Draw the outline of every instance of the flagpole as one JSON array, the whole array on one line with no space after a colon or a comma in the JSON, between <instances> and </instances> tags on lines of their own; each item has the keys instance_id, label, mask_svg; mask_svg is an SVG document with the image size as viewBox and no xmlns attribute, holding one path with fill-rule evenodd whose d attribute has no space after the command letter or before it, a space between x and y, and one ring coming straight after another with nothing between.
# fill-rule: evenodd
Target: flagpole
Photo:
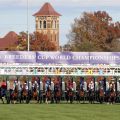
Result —
<instances>
[{"instance_id":1,"label":"flagpole","mask_svg":"<svg viewBox=\"0 0 120 120\"><path fill-rule=\"evenodd\" d=\"M27 1L27 50L30 51L30 44L29 31L29 4L28 0Z\"/></svg>"}]
</instances>

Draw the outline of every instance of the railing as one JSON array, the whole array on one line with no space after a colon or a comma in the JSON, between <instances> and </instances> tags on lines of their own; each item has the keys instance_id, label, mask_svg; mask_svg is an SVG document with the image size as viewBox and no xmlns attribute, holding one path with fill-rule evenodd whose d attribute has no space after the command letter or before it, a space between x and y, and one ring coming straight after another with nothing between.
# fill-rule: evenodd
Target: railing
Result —
<instances>
[{"instance_id":1,"label":"railing","mask_svg":"<svg viewBox=\"0 0 120 120\"><path fill-rule=\"evenodd\" d=\"M116 66L102 65L103 66L97 65L88 65L90 66L86 65L70 66L65 65L63 66L58 66L54 65L56 66L42 65L31 65L27 64L29 65L14 65L16 66L10 65L0 66L0 75L29 75L27 76L32 75L53 75L60 76L58 75L68 76L120 76L120 66Z\"/></svg>"}]
</instances>

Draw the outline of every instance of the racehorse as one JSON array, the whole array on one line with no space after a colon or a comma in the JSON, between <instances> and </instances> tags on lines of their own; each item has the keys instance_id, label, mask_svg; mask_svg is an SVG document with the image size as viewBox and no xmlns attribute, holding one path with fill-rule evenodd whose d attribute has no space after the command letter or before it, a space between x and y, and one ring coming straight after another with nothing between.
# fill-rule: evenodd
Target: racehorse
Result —
<instances>
[{"instance_id":1,"label":"racehorse","mask_svg":"<svg viewBox=\"0 0 120 120\"><path fill-rule=\"evenodd\" d=\"M110 96L109 101L112 105L115 101L115 99L116 95L114 89L111 89L110 92Z\"/></svg>"},{"instance_id":2,"label":"racehorse","mask_svg":"<svg viewBox=\"0 0 120 120\"><path fill-rule=\"evenodd\" d=\"M56 87L54 91L54 95L55 101L56 103L60 103L61 97L61 92L60 88Z\"/></svg>"},{"instance_id":3,"label":"racehorse","mask_svg":"<svg viewBox=\"0 0 120 120\"><path fill-rule=\"evenodd\" d=\"M99 93L99 102L102 104L104 100L104 92L103 88L100 88Z\"/></svg>"},{"instance_id":4,"label":"racehorse","mask_svg":"<svg viewBox=\"0 0 120 120\"><path fill-rule=\"evenodd\" d=\"M51 102L51 91L49 87L48 86L46 93L46 102L47 104Z\"/></svg>"},{"instance_id":5,"label":"racehorse","mask_svg":"<svg viewBox=\"0 0 120 120\"><path fill-rule=\"evenodd\" d=\"M83 88L82 87L79 91L79 102L82 101L83 101L84 104L85 95L85 92Z\"/></svg>"},{"instance_id":6,"label":"racehorse","mask_svg":"<svg viewBox=\"0 0 120 120\"><path fill-rule=\"evenodd\" d=\"M34 100L38 100L38 95L37 88L34 87L33 90L33 95L32 95Z\"/></svg>"},{"instance_id":7,"label":"racehorse","mask_svg":"<svg viewBox=\"0 0 120 120\"><path fill-rule=\"evenodd\" d=\"M18 100L18 87L16 85L14 91L13 89L12 98L12 103L14 103L15 104Z\"/></svg>"},{"instance_id":8,"label":"racehorse","mask_svg":"<svg viewBox=\"0 0 120 120\"><path fill-rule=\"evenodd\" d=\"M6 95L7 87L5 80L3 80L0 88L0 98L2 101L4 105L4 100L6 99Z\"/></svg>"},{"instance_id":9,"label":"racehorse","mask_svg":"<svg viewBox=\"0 0 120 120\"><path fill-rule=\"evenodd\" d=\"M91 103L91 105L94 101L94 84L92 80L88 85L88 93L89 103Z\"/></svg>"},{"instance_id":10,"label":"racehorse","mask_svg":"<svg viewBox=\"0 0 120 120\"><path fill-rule=\"evenodd\" d=\"M24 86L21 93L22 97L22 100L23 102L26 101L26 103L29 103L28 98L28 91Z\"/></svg>"},{"instance_id":11,"label":"racehorse","mask_svg":"<svg viewBox=\"0 0 120 120\"><path fill-rule=\"evenodd\" d=\"M72 89L69 89L67 92L69 99L67 100L70 100L71 105L73 102L73 96L74 94Z\"/></svg>"},{"instance_id":12,"label":"racehorse","mask_svg":"<svg viewBox=\"0 0 120 120\"><path fill-rule=\"evenodd\" d=\"M2 92L1 87L0 88L0 100L1 98L3 105L4 103L4 96Z\"/></svg>"}]
</instances>

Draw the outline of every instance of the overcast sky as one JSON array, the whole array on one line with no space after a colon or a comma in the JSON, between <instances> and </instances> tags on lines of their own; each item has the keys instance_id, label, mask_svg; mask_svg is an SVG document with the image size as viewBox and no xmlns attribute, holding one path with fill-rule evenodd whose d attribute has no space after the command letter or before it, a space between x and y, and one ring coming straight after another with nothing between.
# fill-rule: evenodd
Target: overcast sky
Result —
<instances>
[{"instance_id":1,"label":"overcast sky","mask_svg":"<svg viewBox=\"0 0 120 120\"><path fill-rule=\"evenodd\" d=\"M112 17L114 21L120 21L120 0L46 0L28 0L29 2L29 25L30 23L29 31L31 32L35 31L35 20L33 16L32 15L40 9L42 5L46 2L50 2L55 9L55 10L61 14L62 14L60 21L60 44L64 45L67 41L66 34L70 33L69 32L71 23L73 23L75 17L77 17L81 16L84 11L88 11L88 12L100 10L102 11L104 10L108 12ZM3 37L6 33L10 31L14 31L18 33L21 31L26 31L27 29L27 0L0 0L0 37Z\"/></svg>"}]
</instances>

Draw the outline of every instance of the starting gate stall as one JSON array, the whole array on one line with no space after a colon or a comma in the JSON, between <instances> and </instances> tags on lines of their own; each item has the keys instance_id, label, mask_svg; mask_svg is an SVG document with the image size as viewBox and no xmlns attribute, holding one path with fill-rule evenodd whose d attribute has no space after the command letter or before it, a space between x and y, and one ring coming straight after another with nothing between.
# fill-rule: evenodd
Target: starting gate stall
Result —
<instances>
[{"instance_id":1,"label":"starting gate stall","mask_svg":"<svg viewBox=\"0 0 120 120\"><path fill-rule=\"evenodd\" d=\"M5 80L10 81L10 88L11 88L14 82L14 80L19 79L22 84L23 84L22 78L23 79L25 75L27 80L27 81L31 81L31 76L36 76L40 78L39 85L40 87L38 88L39 92L40 93L38 94L43 93L44 87L44 83L42 80L42 76L48 76L50 77L61 76L62 79L61 84L62 93L66 91L64 78L67 77L76 77L73 81L73 88L74 92L77 92L77 82L76 78L83 77L91 77L91 76L95 78L94 83L94 91L97 91L99 82L97 81L97 77L105 77L106 79L106 85L104 89L106 92L108 89L111 81L107 80L107 79L110 75L115 88L116 94L120 96L120 82L119 78L120 74L120 53L118 52L114 53L102 52L55 52L25 52L15 51L13 52L3 51L1 52L0 53L0 81ZM54 91L54 82L52 81L51 89ZM84 86L85 91L87 91L87 87L86 88L88 85Z\"/></svg>"}]
</instances>

